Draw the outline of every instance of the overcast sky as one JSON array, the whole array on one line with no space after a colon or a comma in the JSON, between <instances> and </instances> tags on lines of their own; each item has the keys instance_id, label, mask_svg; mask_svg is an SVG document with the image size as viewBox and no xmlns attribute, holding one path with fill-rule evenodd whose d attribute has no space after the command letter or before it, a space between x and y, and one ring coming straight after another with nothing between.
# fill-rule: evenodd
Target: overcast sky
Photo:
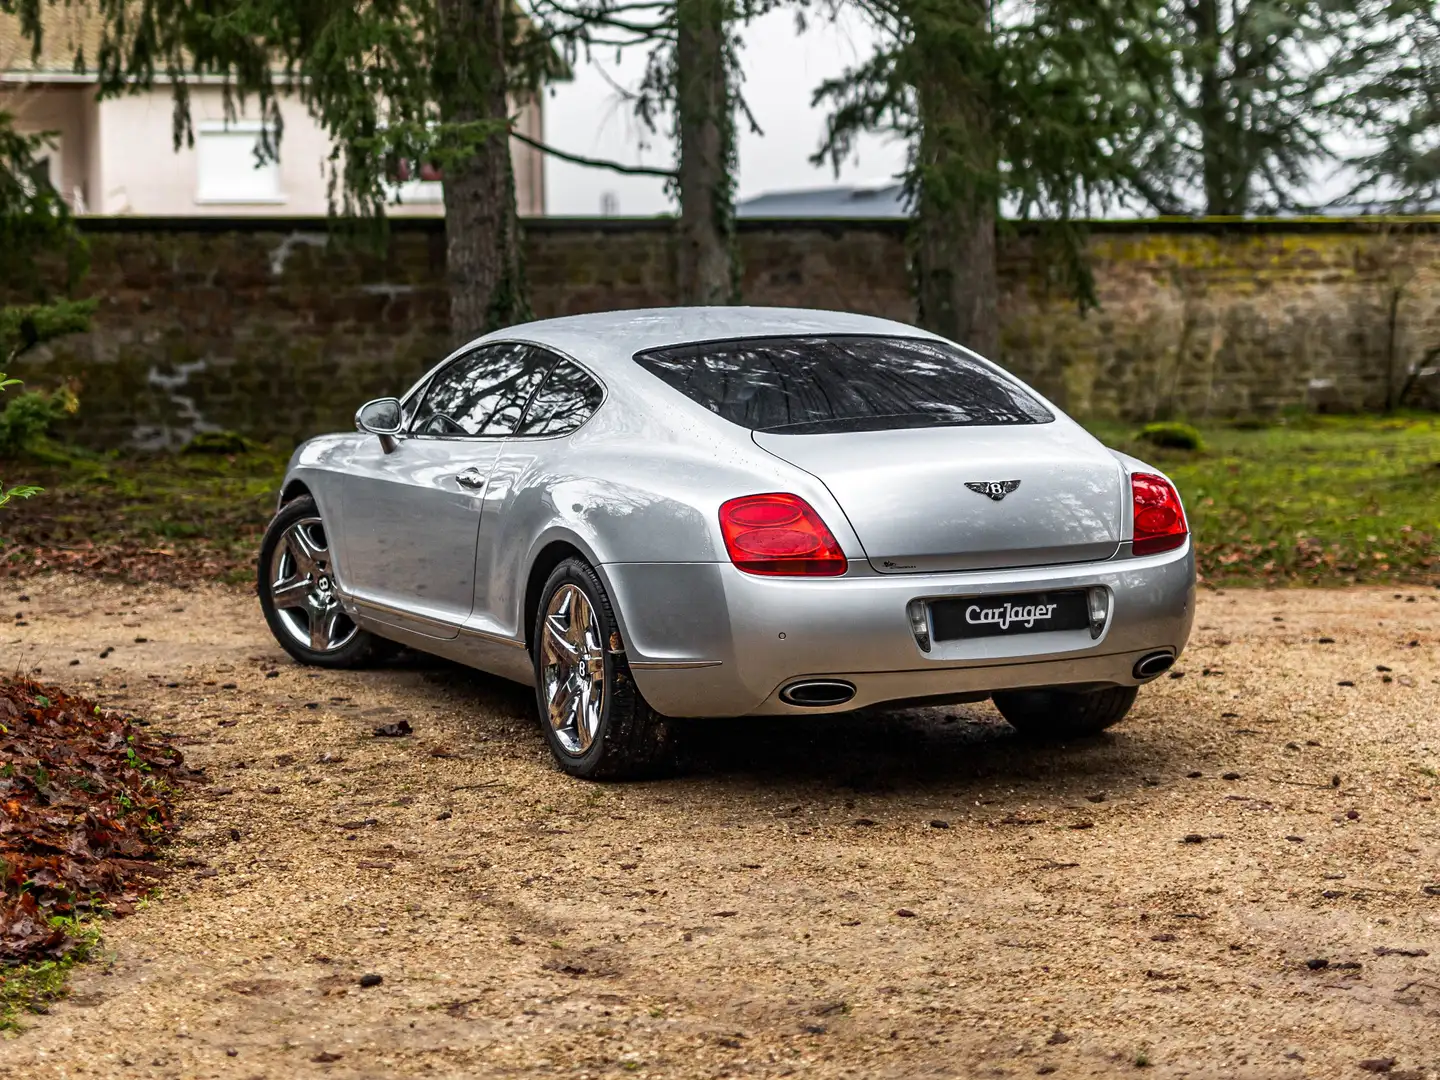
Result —
<instances>
[{"instance_id":1,"label":"overcast sky","mask_svg":"<svg viewBox=\"0 0 1440 1080\"><path fill-rule=\"evenodd\" d=\"M797 33L793 12L777 11L753 23L743 34L744 93L765 135L759 136L742 127L739 151L739 194L742 199L767 192L852 183L884 182L904 168L904 147L894 142L872 137L862 141L858 159L847 164L837 182L830 167L812 167L807 160L820 144L825 112L809 107L813 89L822 81L870 54L873 40L868 26L853 16L837 24L813 20L803 35ZM634 86L644 73L644 56L639 50L617 63L612 51L576 65L574 82L556 87L545 103L546 142L560 149L585 156L671 168L674 146L661 136L651 137L649 148L640 151L640 130L622 96L606 82L605 75L622 86ZM593 215L600 212L603 193L613 192L621 215L652 215L674 209L663 193L663 180L584 168L551 158L546 162L547 212L553 215Z\"/></svg>"}]
</instances>

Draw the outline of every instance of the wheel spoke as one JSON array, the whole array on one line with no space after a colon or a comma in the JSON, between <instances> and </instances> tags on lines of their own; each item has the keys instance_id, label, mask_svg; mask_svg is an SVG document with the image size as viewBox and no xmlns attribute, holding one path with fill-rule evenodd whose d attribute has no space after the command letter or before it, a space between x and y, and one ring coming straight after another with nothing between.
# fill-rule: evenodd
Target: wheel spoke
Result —
<instances>
[{"instance_id":1,"label":"wheel spoke","mask_svg":"<svg viewBox=\"0 0 1440 1080\"><path fill-rule=\"evenodd\" d=\"M559 651L555 659L567 662L573 662L578 655L578 651L575 645L568 639L568 628L559 614L546 617L546 643L554 650Z\"/></svg>"},{"instance_id":2,"label":"wheel spoke","mask_svg":"<svg viewBox=\"0 0 1440 1080\"><path fill-rule=\"evenodd\" d=\"M570 707L573 689L568 679L559 678L550 694L550 722L555 731L564 732Z\"/></svg>"},{"instance_id":3,"label":"wheel spoke","mask_svg":"<svg viewBox=\"0 0 1440 1080\"><path fill-rule=\"evenodd\" d=\"M598 711L591 708L595 689L593 682L585 674L578 694L577 739L583 751L592 745L598 725Z\"/></svg>"},{"instance_id":4,"label":"wheel spoke","mask_svg":"<svg viewBox=\"0 0 1440 1080\"><path fill-rule=\"evenodd\" d=\"M578 692L573 687L569 693L567 727L575 739L582 753L587 749L590 743L590 736L585 730L583 697L587 695L586 687L583 683Z\"/></svg>"},{"instance_id":5,"label":"wheel spoke","mask_svg":"<svg viewBox=\"0 0 1440 1080\"><path fill-rule=\"evenodd\" d=\"M327 651L337 637L336 631L340 613L339 608L332 608L327 610L311 613L310 622L310 647L317 651Z\"/></svg>"},{"instance_id":6,"label":"wheel spoke","mask_svg":"<svg viewBox=\"0 0 1440 1080\"><path fill-rule=\"evenodd\" d=\"M304 607L312 585L308 579L302 576L293 576L275 583L271 586L271 595L275 607L281 609Z\"/></svg>"},{"instance_id":7,"label":"wheel spoke","mask_svg":"<svg viewBox=\"0 0 1440 1080\"><path fill-rule=\"evenodd\" d=\"M302 521L293 526L286 534L286 543L295 561L298 572L302 574L314 574L320 570L328 555L328 549L316 544L305 528L312 522Z\"/></svg>"},{"instance_id":8,"label":"wheel spoke","mask_svg":"<svg viewBox=\"0 0 1440 1080\"><path fill-rule=\"evenodd\" d=\"M582 593L577 588L572 595L569 613L569 630L568 639L577 648L583 648L589 635L592 616L590 605Z\"/></svg>"}]
</instances>

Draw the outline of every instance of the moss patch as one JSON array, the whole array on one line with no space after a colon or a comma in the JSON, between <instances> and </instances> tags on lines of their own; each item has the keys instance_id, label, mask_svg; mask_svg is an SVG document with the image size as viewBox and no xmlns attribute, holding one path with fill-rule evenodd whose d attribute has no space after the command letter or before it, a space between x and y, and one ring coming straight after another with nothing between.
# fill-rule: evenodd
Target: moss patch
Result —
<instances>
[{"instance_id":1,"label":"moss patch","mask_svg":"<svg viewBox=\"0 0 1440 1080\"><path fill-rule=\"evenodd\" d=\"M17 1034L24 1029L22 1020L25 1015L44 1012L49 1004L65 997L68 992L68 980L74 966L91 958L99 946L101 933L98 919L92 918L82 920L56 918L51 922L62 927L74 943L74 948L62 959L37 961L0 968L0 1033Z\"/></svg>"}]
</instances>

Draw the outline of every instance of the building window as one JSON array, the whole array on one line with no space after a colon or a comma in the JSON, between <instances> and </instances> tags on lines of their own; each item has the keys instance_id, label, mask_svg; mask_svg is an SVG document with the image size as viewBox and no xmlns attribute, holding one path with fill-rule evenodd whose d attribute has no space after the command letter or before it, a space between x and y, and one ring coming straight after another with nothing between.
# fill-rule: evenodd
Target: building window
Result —
<instances>
[{"instance_id":1,"label":"building window","mask_svg":"<svg viewBox=\"0 0 1440 1080\"><path fill-rule=\"evenodd\" d=\"M433 162L417 164L403 159L389 169L388 185L391 198L401 204L433 204L443 202L443 170Z\"/></svg>"},{"instance_id":2,"label":"building window","mask_svg":"<svg viewBox=\"0 0 1440 1080\"><path fill-rule=\"evenodd\" d=\"M259 163L256 156L264 128L260 123L239 121L234 123L203 123L197 134L198 183L197 201L204 203L283 203L278 160Z\"/></svg>"}]
</instances>

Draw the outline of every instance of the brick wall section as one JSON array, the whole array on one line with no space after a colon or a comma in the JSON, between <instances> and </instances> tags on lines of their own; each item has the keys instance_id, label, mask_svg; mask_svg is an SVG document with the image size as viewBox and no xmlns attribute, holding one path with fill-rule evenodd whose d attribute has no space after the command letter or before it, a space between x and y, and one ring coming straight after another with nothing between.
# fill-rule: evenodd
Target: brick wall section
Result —
<instances>
[{"instance_id":1,"label":"brick wall section","mask_svg":"<svg viewBox=\"0 0 1440 1080\"><path fill-rule=\"evenodd\" d=\"M232 429L263 439L292 439L349 426L355 407L369 397L400 391L448 349L441 223L399 223L383 256L354 243L329 243L324 222L180 222L110 220L88 223L93 266L85 288L102 301L92 332L54 343L17 363L15 375L40 383L71 376L82 380L83 439L95 445L173 446L204 427ZM1062 290L1047 285L1047 265L1025 235L1007 241L1002 258L1004 364L1081 416L1229 416L1315 403L1357 408L1380 407L1411 361L1440 340L1440 237L1432 226L1288 225L1104 227L1091 240L1101 309L1081 316ZM741 231L744 299L752 303L852 309L909 321L913 317L902 222L749 222ZM667 221L537 221L528 227L528 267L538 316L672 303L675 259Z\"/></svg>"}]
</instances>

